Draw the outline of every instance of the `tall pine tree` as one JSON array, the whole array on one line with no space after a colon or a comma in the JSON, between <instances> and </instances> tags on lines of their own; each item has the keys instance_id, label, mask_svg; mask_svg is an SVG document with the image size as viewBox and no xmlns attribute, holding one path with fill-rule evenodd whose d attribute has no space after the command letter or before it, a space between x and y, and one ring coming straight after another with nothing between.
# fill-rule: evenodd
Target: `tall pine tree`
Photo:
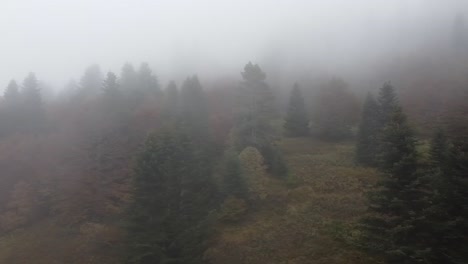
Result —
<instances>
[{"instance_id":1,"label":"tall pine tree","mask_svg":"<svg viewBox=\"0 0 468 264\"><path fill-rule=\"evenodd\" d=\"M308 122L307 111L305 105L303 96L298 84L296 83L291 91L287 113L284 126L287 136L296 137L307 136L309 131L308 126Z\"/></svg>"},{"instance_id":2,"label":"tall pine tree","mask_svg":"<svg viewBox=\"0 0 468 264\"><path fill-rule=\"evenodd\" d=\"M412 130L407 123L406 116L399 107L390 114L387 123L382 133L382 160L380 167L383 174L377 189L369 194L369 215L364 220L364 233L365 243L368 248L376 253L383 255L388 263L410 263L423 262L427 260L428 249L425 241L429 237L425 226L426 222L424 218L423 211L428 205L427 185L417 170L417 162L416 139Z\"/></svg>"},{"instance_id":3,"label":"tall pine tree","mask_svg":"<svg viewBox=\"0 0 468 264\"><path fill-rule=\"evenodd\" d=\"M129 220L128 227L129 255L126 263L203 263L202 258L206 245L209 228L207 220L208 213L215 207L215 186L212 181L210 172L199 159L192 141L184 132L182 127L177 127L161 131L149 137L142 152L137 159L134 182L135 190L133 202L129 210Z\"/></svg>"},{"instance_id":4,"label":"tall pine tree","mask_svg":"<svg viewBox=\"0 0 468 264\"><path fill-rule=\"evenodd\" d=\"M377 158L379 142L379 134L381 130L379 117L380 108L377 102L374 98L372 94L368 93L363 108L357 136L356 151L356 161L360 164L370 166L377 166Z\"/></svg>"}]
</instances>

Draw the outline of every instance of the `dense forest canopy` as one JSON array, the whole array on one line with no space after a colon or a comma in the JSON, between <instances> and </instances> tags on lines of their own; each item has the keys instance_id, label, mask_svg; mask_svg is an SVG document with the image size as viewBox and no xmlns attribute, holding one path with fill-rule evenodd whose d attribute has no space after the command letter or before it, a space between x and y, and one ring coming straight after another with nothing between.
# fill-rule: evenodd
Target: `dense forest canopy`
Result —
<instances>
[{"instance_id":1,"label":"dense forest canopy","mask_svg":"<svg viewBox=\"0 0 468 264\"><path fill-rule=\"evenodd\" d=\"M102 11L101 2L91 9L88 23L100 22L73 37L58 24L46 30L47 16L62 10L64 15L88 8L88 0L65 7L51 2L42 6L23 0L5 5L6 11L24 10L24 14L12 17L9 45L24 44L30 34L19 42L15 33L29 26L35 16L46 34L31 45L43 54L26 53L13 63L7 48L1 48L0 73L3 92L0 98L0 263L132 263L136 264L237 263L468 263L468 25L463 12L468 6L454 0L443 6L435 1L415 1L411 3L362 0L352 4L338 0L308 4L304 1L279 2L273 6L267 1L228 3L207 2L156 5L169 13L152 21L148 14L156 6L144 0L133 5L119 0L98 16L94 12ZM141 38L151 27L168 27L160 36L173 40L172 56L163 53L169 41L155 45L155 38L147 33L147 44L141 44ZM78 35L92 48L75 55L70 47ZM38 6L45 9L28 20L20 20ZM193 11L185 16L172 14L175 7ZM111 23L116 26L106 37L92 38L103 33ZM65 62L59 57L66 53L80 63ZM306 17L309 8L322 6L323 10L310 12L318 17ZM229 19L244 13L236 28ZM89 67L70 73L86 59ZM64 26L73 24L75 18L63 18ZM174 36L182 27L186 36ZM24 49L20 45L10 53L14 54ZM129 46L135 55L126 58ZM63 44L53 55L49 50ZM57 70L56 63L63 65L63 71ZM268 39L268 47L259 48ZM41 59L45 53L51 61Z\"/></svg>"}]
</instances>

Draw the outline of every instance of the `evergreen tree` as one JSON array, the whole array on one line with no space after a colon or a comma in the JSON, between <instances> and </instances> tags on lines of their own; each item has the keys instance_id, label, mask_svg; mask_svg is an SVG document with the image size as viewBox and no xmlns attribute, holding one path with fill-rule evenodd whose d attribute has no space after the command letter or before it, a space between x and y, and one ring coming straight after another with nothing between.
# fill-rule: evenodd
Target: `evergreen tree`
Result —
<instances>
[{"instance_id":1,"label":"evergreen tree","mask_svg":"<svg viewBox=\"0 0 468 264\"><path fill-rule=\"evenodd\" d=\"M180 118L182 122L190 132L191 135L205 145L209 141L210 133L209 122L209 118L206 95L199 81L197 75L186 79L181 87L180 98Z\"/></svg>"},{"instance_id":2,"label":"evergreen tree","mask_svg":"<svg viewBox=\"0 0 468 264\"><path fill-rule=\"evenodd\" d=\"M113 73L112 72L108 72L107 74L107 78L104 80L103 84L103 88L102 88L105 95L108 96L113 97L118 95L119 91L119 86L117 82L117 76Z\"/></svg>"},{"instance_id":3,"label":"evergreen tree","mask_svg":"<svg viewBox=\"0 0 468 264\"><path fill-rule=\"evenodd\" d=\"M181 127L164 130L149 137L142 152L137 159L134 184L135 188L134 199L129 211L129 222L128 226L129 240L129 252L128 263L202 263L202 256L206 246L208 232L207 219L208 213L215 205L215 190L210 171L199 162L199 158L189 137L184 134Z\"/></svg>"},{"instance_id":4,"label":"evergreen tree","mask_svg":"<svg viewBox=\"0 0 468 264\"><path fill-rule=\"evenodd\" d=\"M241 73L243 79L240 90L240 109L235 126L233 130L234 146L239 152L249 146L257 148L262 154L265 159L269 172L277 176L283 177L286 173L286 167L281 155L274 144L274 133L271 122L276 115L275 99L271 90L265 81L266 75L260 68L260 67L249 62L244 68L244 72Z\"/></svg>"},{"instance_id":5,"label":"evergreen tree","mask_svg":"<svg viewBox=\"0 0 468 264\"><path fill-rule=\"evenodd\" d=\"M384 256L388 263L413 263L426 261L428 252L427 241L429 236L423 211L428 205L427 185L417 171L417 161L416 140L413 132L407 123L406 117L399 107L390 116L382 135L382 143L383 147L381 169L384 174L378 186L377 190L369 194L369 216L364 219L364 235L366 246L370 249Z\"/></svg>"},{"instance_id":6,"label":"evergreen tree","mask_svg":"<svg viewBox=\"0 0 468 264\"><path fill-rule=\"evenodd\" d=\"M377 158L379 142L380 124L379 116L380 110L379 106L377 102L374 98L372 94L368 93L363 108L357 136L356 151L356 161L361 164L369 166L377 166Z\"/></svg>"},{"instance_id":7,"label":"evergreen tree","mask_svg":"<svg viewBox=\"0 0 468 264\"><path fill-rule=\"evenodd\" d=\"M3 100L5 105L1 114L1 119L0 134L1 136L6 135L18 130L21 121L20 118L20 110L21 104L20 97L19 88L16 82L13 79L8 85L4 93Z\"/></svg>"},{"instance_id":8,"label":"evergreen tree","mask_svg":"<svg viewBox=\"0 0 468 264\"><path fill-rule=\"evenodd\" d=\"M102 79L103 81L102 73L98 65L92 65L86 69L85 72L80 81L80 89L78 90L75 98L79 100L86 100L95 96L99 93L102 86Z\"/></svg>"},{"instance_id":9,"label":"evergreen tree","mask_svg":"<svg viewBox=\"0 0 468 264\"><path fill-rule=\"evenodd\" d=\"M44 125L45 113L43 106L42 98L40 89L38 81L34 73L30 73L24 80L23 85L21 92L22 102L22 115L24 124L27 131L31 131L36 130L40 128Z\"/></svg>"},{"instance_id":10,"label":"evergreen tree","mask_svg":"<svg viewBox=\"0 0 468 264\"><path fill-rule=\"evenodd\" d=\"M392 86L390 82L386 82L382 87L379 92L378 100L380 108L380 126L383 128L389 121L391 117L391 116L394 112L399 106L398 99L393 86Z\"/></svg>"},{"instance_id":11,"label":"evergreen tree","mask_svg":"<svg viewBox=\"0 0 468 264\"><path fill-rule=\"evenodd\" d=\"M122 89L125 93L129 93L130 91L134 92L137 89L138 85L138 76L132 64L128 63L127 63L122 67L120 79L121 79L121 85Z\"/></svg>"},{"instance_id":12,"label":"evergreen tree","mask_svg":"<svg viewBox=\"0 0 468 264\"><path fill-rule=\"evenodd\" d=\"M301 91L297 83L295 83L291 93L287 113L285 121L284 127L286 131L286 135L294 137L299 137L308 135L308 118L303 96Z\"/></svg>"},{"instance_id":13,"label":"evergreen tree","mask_svg":"<svg viewBox=\"0 0 468 264\"><path fill-rule=\"evenodd\" d=\"M137 74L138 78L138 88L143 95L146 94L148 95L159 96L161 95L161 89L158 80L154 75L151 70L148 64L149 63L142 63L139 69Z\"/></svg>"},{"instance_id":14,"label":"evergreen tree","mask_svg":"<svg viewBox=\"0 0 468 264\"><path fill-rule=\"evenodd\" d=\"M17 107L20 102L20 97L19 88L15 80L11 80L6 89L5 90L3 98L7 107Z\"/></svg>"},{"instance_id":15,"label":"evergreen tree","mask_svg":"<svg viewBox=\"0 0 468 264\"><path fill-rule=\"evenodd\" d=\"M167 118L172 119L173 119L177 117L179 106L179 92L176 84L174 81L170 81L165 91L164 91L163 112Z\"/></svg>"},{"instance_id":16,"label":"evergreen tree","mask_svg":"<svg viewBox=\"0 0 468 264\"><path fill-rule=\"evenodd\" d=\"M427 241L428 247L431 249L430 254L430 259L431 263L444 263L453 264L462 263L468 259L468 253L466 249L468 245L468 238L466 235L468 231L468 165L468 145L464 139L462 142L456 140L454 144L450 144L442 131L438 130L435 134L432 140L430 154L432 168L430 172L432 176L431 187L432 191L431 204L425 211L425 216L431 236Z\"/></svg>"}]
</instances>

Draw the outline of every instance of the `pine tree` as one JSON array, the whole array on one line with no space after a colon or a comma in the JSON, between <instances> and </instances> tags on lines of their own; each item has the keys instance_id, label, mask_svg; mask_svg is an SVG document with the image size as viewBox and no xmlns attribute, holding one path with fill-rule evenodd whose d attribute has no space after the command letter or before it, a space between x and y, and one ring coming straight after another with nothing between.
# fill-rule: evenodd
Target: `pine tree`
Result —
<instances>
[{"instance_id":1,"label":"pine tree","mask_svg":"<svg viewBox=\"0 0 468 264\"><path fill-rule=\"evenodd\" d=\"M174 81L170 81L165 91L164 91L163 112L165 116L169 119L174 119L177 117L179 106L179 91L175 82Z\"/></svg>"},{"instance_id":2,"label":"pine tree","mask_svg":"<svg viewBox=\"0 0 468 264\"><path fill-rule=\"evenodd\" d=\"M427 225L431 235L427 241L430 248L430 259L431 263L444 263L453 264L462 263L468 259L468 253L466 249L468 245L468 239L466 235L468 231L468 165L468 145L464 139L462 142L455 140L453 145L449 142L442 130L437 130L431 142L430 156L432 169L428 172L432 175L431 187L432 191L431 204L425 211L425 217L428 223Z\"/></svg>"},{"instance_id":3,"label":"pine tree","mask_svg":"<svg viewBox=\"0 0 468 264\"><path fill-rule=\"evenodd\" d=\"M128 228L129 238L129 252L128 263L202 263L202 256L206 246L206 241L208 233L207 218L209 211L214 208L216 200L215 191L210 172L199 159L192 142L184 132L182 127L177 127L170 129L164 130L149 137L142 152L137 159L134 182L135 190L133 202L130 208Z\"/></svg>"},{"instance_id":4,"label":"pine tree","mask_svg":"<svg viewBox=\"0 0 468 264\"><path fill-rule=\"evenodd\" d=\"M75 95L75 99L80 100L86 100L95 96L99 93L102 86L102 79L103 81L102 73L98 65L90 65L86 70L80 81L80 88Z\"/></svg>"},{"instance_id":5,"label":"pine tree","mask_svg":"<svg viewBox=\"0 0 468 264\"><path fill-rule=\"evenodd\" d=\"M380 108L380 125L382 128L388 123L391 117L391 116L394 112L399 106L398 99L393 86L392 86L390 82L386 82L382 87L379 92L378 100Z\"/></svg>"},{"instance_id":6,"label":"pine tree","mask_svg":"<svg viewBox=\"0 0 468 264\"><path fill-rule=\"evenodd\" d=\"M160 96L161 94L161 89L158 80L154 74L152 72L148 64L149 63L142 63L139 69L137 74L138 78L138 90L139 90L144 94L142 95L148 94L146 95Z\"/></svg>"},{"instance_id":7,"label":"pine tree","mask_svg":"<svg viewBox=\"0 0 468 264\"><path fill-rule=\"evenodd\" d=\"M308 122L307 111L305 105L303 96L301 91L297 83L295 83L291 93L288 108L287 115L286 115L284 127L286 131L286 135L293 137L299 137L308 135Z\"/></svg>"},{"instance_id":8,"label":"pine tree","mask_svg":"<svg viewBox=\"0 0 468 264\"><path fill-rule=\"evenodd\" d=\"M6 89L5 90L4 95L3 97L7 107L17 107L20 102L20 97L19 88L15 80L11 80Z\"/></svg>"},{"instance_id":9,"label":"pine tree","mask_svg":"<svg viewBox=\"0 0 468 264\"><path fill-rule=\"evenodd\" d=\"M207 100L206 95L199 81L197 75L186 79L182 85L180 93L180 119L185 127L187 128L193 138L198 141L203 145L209 144L210 138L209 115L207 105Z\"/></svg>"},{"instance_id":10,"label":"pine tree","mask_svg":"<svg viewBox=\"0 0 468 264\"><path fill-rule=\"evenodd\" d=\"M122 68L120 77L122 90L126 93L134 92L134 90L136 90L138 86L138 76L132 64L128 63L126 63Z\"/></svg>"},{"instance_id":11,"label":"pine tree","mask_svg":"<svg viewBox=\"0 0 468 264\"><path fill-rule=\"evenodd\" d=\"M7 135L16 131L17 131L21 122L20 115L21 100L18 85L13 79L8 85L4 92L3 101L5 105L1 114L0 136Z\"/></svg>"},{"instance_id":12,"label":"pine tree","mask_svg":"<svg viewBox=\"0 0 468 264\"><path fill-rule=\"evenodd\" d=\"M110 72L107 73L107 77L104 81L103 84L103 88L102 88L105 95L108 96L113 97L118 95L119 93L119 86L117 82L117 77L114 73Z\"/></svg>"},{"instance_id":13,"label":"pine tree","mask_svg":"<svg viewBox=\"0 0 468 264\"><path fill-rule=\"evenodd\" d=\"M44 111L41 93L38 81L34 73L30 73L24 80L23 85L21 92L22 102L22 117L25 127L26 131L36 131L42 127L43 127L45 119L45 111Z\"/></svg>"},{"instance_id":14,"label":"pine tree","mask_svg":"<svg viewBox=\"0 0 468 264\"><path fill-rule=\"evenodd\" d=\"M407 123L406 117L399 107L389 117L388 122L383 131L382 138L382 156L381 169L384 174L376 191L369 193L369 216L364 219L364 235L366 246L373 251L383 255L389 263L413 263L427 260L428 248L426 242L428 235L426 226L427 222L424 218L423 210L428 207L428 188L425 182L417 170L417 161L416 140L413 132Z\"/></svg>"},{"instance_id":15,"label":"pine tree","mask_svg":"<svg viewBox=\"0 0 468 264\"><path fill-rule=\"evenodd\" d=\"M262 154L265 159L269 172L276 176L283 177L286 173L286 166L278 149L274 144L274 132L270 122L276 117L276 111L275 100L272 92L265 80L267 75L260 69L260 67L249 62L244 68L244 72L241 73L243 80L240 90L240 110L238 114L236 123L233 129L233 134L234 146L239 152L249 146L257 148Z\"/></svg>"},{"instance_id":16,"label":"pine tree","mask_svg":"<svg viewBox=\"0 0 468 264\"><path fill-rule=\"evenodd\" d=\"M376 159L378 152L379 134L381 129L380 124L379 116L380 110L379 106L374 98L372 94L369 93L366 98L363 108L357 136L356 151L356 161L360 164L371 166L377 166L377 159Z\"/></svg>"}]
</instances>

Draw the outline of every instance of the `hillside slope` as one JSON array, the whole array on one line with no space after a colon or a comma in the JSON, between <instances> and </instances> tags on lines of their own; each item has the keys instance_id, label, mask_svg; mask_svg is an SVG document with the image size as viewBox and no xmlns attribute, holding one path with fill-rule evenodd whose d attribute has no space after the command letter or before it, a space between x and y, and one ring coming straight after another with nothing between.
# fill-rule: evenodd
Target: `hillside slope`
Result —
<instances>
[{"instance_id":1,"label":"hillside slope","mask_svg":"<svg viewBox=\"0 0 468 264\"><path fill-rule=\"evenodd\" d=\"M328 143L307 138L301 139L284 139L280 144L289 167L290 177L285 184L279 181L269 184L269 195L252 209L242 222L234 224L221 224L218 228L217 238L206 254L211 263L233 264L238 263L250 264L263 263L325 264L344 263L377 263L372 258L346 245L354 240L357 234L352 227L365 210L365 188L376 181L376 171L368 168L356 167L353 163L353 145L349 143Z\"/></svg>"}]
</instances>

